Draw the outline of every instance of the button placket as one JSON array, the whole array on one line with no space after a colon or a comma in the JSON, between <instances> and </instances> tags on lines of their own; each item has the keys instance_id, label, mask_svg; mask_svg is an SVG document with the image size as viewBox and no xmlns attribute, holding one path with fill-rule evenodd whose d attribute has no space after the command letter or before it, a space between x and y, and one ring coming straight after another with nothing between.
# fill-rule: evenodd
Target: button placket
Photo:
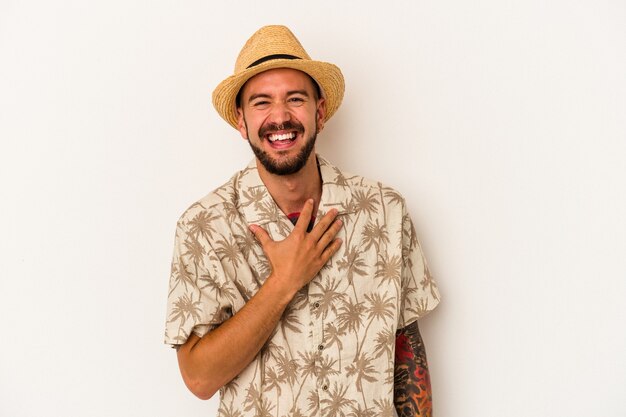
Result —
<instances>
[{"instance_id":1,"label":"button placket","mask_svg":"<svg viewBox=\"0 0 626 417\"><path fill-rule=\"evenodd\" d=\"M319 288L316 293L312 295L313 284L309 288L309 292L310 300L319 300L310 304L311 308L312 337L311 341L312 343L311 347L317 361L320 361L325 348L324 337L324 320L322 312L319 310L321 307ZM322 379L318 379L317 383L318 395L323 396L327 396L329 387L328 383ZM320 281L325 281L327 278L321 270L315 278Z\"/></svg>"}]
</instances>

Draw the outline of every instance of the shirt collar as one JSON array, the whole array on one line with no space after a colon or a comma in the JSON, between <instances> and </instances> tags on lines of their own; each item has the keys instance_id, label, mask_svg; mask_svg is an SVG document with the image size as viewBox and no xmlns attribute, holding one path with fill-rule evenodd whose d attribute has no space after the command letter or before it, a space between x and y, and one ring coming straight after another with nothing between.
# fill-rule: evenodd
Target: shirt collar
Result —
<instances>
[{"instance_id":1,"label":"shirt collar","mask_svg":"<svg viewBox=\"0 0 626 417\"><path fill-rule=\"evenodd\" d=\"M260 178L256 164L256 159L253 159L246 168L238 173L235 179L235 189L237 194L238 208L248 223L261 225L269 223L281 223L292 227L291 223L287 217L278 207ZM340 215L347 214L354 211L354 206L352 202L352 195L346 178L342 172L318 154L317 159L322 181L322 194L317 215L318 220L329 210L333 208L337 209Z\"/></svg>"}]
</instances>

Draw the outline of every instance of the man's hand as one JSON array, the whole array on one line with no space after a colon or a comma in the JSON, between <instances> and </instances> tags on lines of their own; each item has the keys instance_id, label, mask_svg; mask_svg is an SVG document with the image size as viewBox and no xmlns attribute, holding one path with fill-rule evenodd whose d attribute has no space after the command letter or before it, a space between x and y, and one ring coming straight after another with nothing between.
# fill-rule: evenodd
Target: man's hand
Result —
<instances>
[{"instance_id":1,"label":"man's hand","mask_svg":"<svg viewBox=\"0 0 626 417\"><path fill-rule=\"evenodd\" d=\"M308 234L307 230L312 214L314 205L313 199L308 199L301 211L300 216L291 234L285 239L281 241L273 241L266 231L258 225L250 225L251 231L259 242L269 261L272 271L269 279L274 280L291 298L301 288L314 278L319 271L339 248L341 244L341 239L335 237L341 227L342 223L337 217L337 210L331 209Z\"/></svg>"}]
</instances>

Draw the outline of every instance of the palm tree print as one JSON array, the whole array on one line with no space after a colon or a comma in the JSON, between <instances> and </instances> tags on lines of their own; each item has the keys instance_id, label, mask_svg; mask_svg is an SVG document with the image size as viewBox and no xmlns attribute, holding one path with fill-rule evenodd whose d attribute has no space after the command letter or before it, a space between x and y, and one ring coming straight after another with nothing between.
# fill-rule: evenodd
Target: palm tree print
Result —
<instances>
[{"instance_id":1,"label":"palm tree print","mask_svg":"<svg viewBox=\"0 0 626 417\"><path fill-rule=\"evenodd\" d=\"M254 249L256 245L256 241L251 233L247 231L239 230L240 234L235 235L235 241L241 252L245 258L249 258Z\"/></svg>"},{"instance_id":2,"label":"palm tree print","mask_svg":"<svg viewBox=\"0 0 626 417\"><path fill-rule=\"evenodd\" d=\"M346 417L345 409L349 408L355 401L345 397L349 387L340 384L334 383L332 389L328 398L324 398L320 401L323 406L322 412L326 415Z\"/></svg>"},{"instance_id":3,"label":"palm tree print","mask_svg":"<svg viewBox=\"0 0 626 417\"><path fill-rule=\"evenodd\" d=\"M244 402L244 411L248 412L253 410L258 411L261 406L262 396L255 384L251 382L249 386L246 391Z\"/></svg>"},{"instance_id":4,"label":"palm tree print","mask_svg":"<svg viewBox=\"0 0 626 417\"><path fill-rule=\"evenodd\" d=\"M381 244L385 244L389 243L389 239L385 224L379 224L379 220L376 218L374 222L368 222L365 226L362 232L361 249L365 251L369 250L373 246L378 253L379 253Z\"/></svg>"},{"instance_id":5,"label":"palm tree print","mask_svg":"<svg viewBox=\"0 0 626 417\"><path fill-rule=\"evenodd\" d=\"M236 241L232 241L224 239L219 239L216 243L215 253L222 259L230 263L235 270L237 268L242 260L241 257L241 253L237 244Z\"/></svg>"},{"instance_id":6,"label":"palm tree print","mask_svg":"<svg viewBox=\"0 0 626 417\"><path fill-rule=\"evenodd\" d=\"M206 252L203 246L196 238L192 236L188 236L183 245L185 246L186 251L183 255L188 257L193 264L197 266L203 263L203 257Z\"/></svg>"},{"instance_id":7,"label":"palm tree print","mask_svg":"<svg viewBox=\"0 0 626 417\"><path fill-rule=\"evenodd\" d=\"M189 234L197 239L201 237L207 240L211 238L212 234L216 232L216 231L212 225L213 221L219 218L219 216L215 214L212 214L206 211L199 211L187 224L189 230Z\"/></svg>"},{"instance_id":8,"label":"palm tree print","mask_svg":"<svg viewBox=\"0 0 626 417\"><path fill-rule=\"evenodd\" d=\"M363 408L362 404L358 404L355 406L351 406L351 411L348 415L348 417L374 417L377 415L376 414L372 408Z\"/></svg>"},{"instance_id":9,"label":"palm tree print","mask_svg":"<svg viewBox=\"0 0 626 417\"><path fill-rule=\"evenodd\" d=\"M225 218L225 219L229 224L233 224L235 221L241 217L241 215L237 207L234 203L228 201L223 203L223 211Z\"/></svg>"},{"instance_id":10,"label":"palm tree print","mask_svg":"<svg viewBox=\"0 0 626 417\"><path fill-rule=\"evenodd\" d=\"M170 288L169 295L182 283L187 290L187 285L190 285L192 289L195 284L194 279L196 278L194 274L192 274L184 263L179 260L174 260L172 263L170 279Z\"/></svg>"},{"instance_id":11,"label":"palm tree print","mask_svg":"<svg viewBox=\"0 0 626 417\"><path fill-rule=\"evenodd\" d=\"M292 409L289 415L291 417L308 417L298 408L297 408L293 410Z\"/></svg>"},{"instance_id":12,"label":"palm tree print","mask_svg":"<svg viewBox=\"0 0 626 417\"><path fill-rule=\"evenodd\" d=\"M308 402L308 406L307 408L310 415L314 415L319 413L320 403L319 395L318 395L317 391L310 391L308 398L307 397Z\"/></svg>"},{"instance_id":13,"label":"palm tree print","mask_svg":"<svg viewBox=\"0 0 626 417\"><path fill-rule=\"evenodd\" d=\"M218 412L218 417L244 417L242 413L238 407L235 407L233 403L230 404L221 406Z\"/></svg>"},{"instance_id":14,"label":"palm tree print","mask_svg":"<svg viewBox=\"0 0 626 417\"><path fill-rule=\"evenodd\" d=\"M207 289L210 293L214 294L216 299L226 299L231 304L232 304L236 296L235 290L226 283L216 280L212 275L204 274L206 275L201 275L200 279L199 288L202 290Z\"/></svg>"},{"instance_id":15,"label":"palm tree print","mask_svg":"<svg viewBox=\"0 0 626 417\"><path fill-rule=\"evenodd\" d=\"M247 367L230 382L220 389L219 417L299 417L317 415L340 417L393 417L395 335L398 329L431 311L439 301L438 289L424 260L404 199L393 189L356 175L344 173L318 157L323 188L317 214L320 219L330 208L336 208L343 223L340 234L344 245L322 268L309 284L300 289L284 311L280 320L261 350ZM260 290L272 270L263 250L249 230L249 224L259 224L276 241L288 236L294 227L276 204L262 182L254 161L224 185L189 207L179 219L169 282L165 339L168 344L181 345L192 332L200 336L212 331L238 312Z\"/></svg>"},{"instance_id":16,"label":"palm tree print","mask_svg":"<svg viewBox=\"0 0 626 417\"><path fill-rule=\"evenodd\" d=\"M181 326L188 320L195 320L199 321L201 318L201 305L200 301L193 301L192 296L187 294L184 294L175 301L170 313L169 320L176 321L181 321Z\"/></svg>"},{"instance_id":17,"label":"palm tree print","mask_svg":"<svg viewBox=\"0 0 626 417\"><path fill-rule=\"evenodd\" d=\"M243 194L245 202L241 202L242 206L247 206L251 204L255 204L255 205L259 204L264 200L266 192L264 188L259 187L257 188L253 188L249 190L244 190L242 194Z\"/></svg>"},{"instance_id":18,"label":"palm tree print","mask_svg":"<svg viewBox=\"0 0 626 417\"><path fill-rule=\"evenodd\" d=\"M264 345L261 351L263 361L267 363L270 359L277 360L280 354L284 353L285 347L276 343L271 339Z\"/></svg>"},{"instance_id":19,"label":"palm tree print","mask_svg":"<svg viewBox=\"0 0 626 417\"><path fill-rule=\"evenodd\" d=\"M234 394L238 392L240 388L239 389L239 384L236 377L231 382L223 387L222 391L223 393L227 393Z\"/></svg>"},{"instance_id":20,"label":"palm tree print","mask_svg":"<svg viewBox=\"0 0 626 417\"><path fill-rule=\"evenodd\" d=\"M330 280L322 282L316 281L311 284L320 290L321 295L319 299L319 307L314 311L318 319L322 314L324 319L330 310L332 313L337 314L337 304L346 299L346 294L338 290L341 283L339 280L332 278Z\"/></svg>"},{"instance_id":21,"label":"palm tree print","mask_svg":"<svg viewBox=\"0 0 626 417\"><path fill-rule=\"evenodd\" d=\"M374 191L368 192L364 192L360 190L356 190L353 196L356 206L356 211L365 215L370 215L375 214L378 209L377 207L380 203L377 196Z\"/></svg>"},{"instance_id":22,"label":"palm tree print","mask_svg":"<svg viewBox=\"0 0 626 417\"><path fill-rule=\"evenodd\" d=\"M433 309L428 307L428 299L421 299L423 300L419 300L415 306L409 309L415 316L420 317L424 316L427 313Z\"/></svg>"},{"instance_id":23,"label":"palm tree print","mask_svg":"<svg viewBox=\"0 0 626 417\"><path fill-rule=\"evenodd\" d=\"M341 368L341 355L340 353L343 348L343 344L342 339L346 332L340 331L333 322L327 323L324 331L327 349L335 345L338 352L339 360L339 368Z\"/></svg>"},{"instance_id":24,"label":"palm tree print","mask_svg":"<svg viewBox=\"0 0 626 417\"><path fill-rule=\"evenodd\" d=\"M377 416L380 417L393 417L394 413L394 407L392 401L393 400L386 399L379 401L375 400L374 403L377 408Z\"/></svg>"},{"instance_id":25,"label":"palm tree print","mask_svg":"<svg viewBox=\"0 0 626 417\"><path fill-rule=\"evenodd\" d=\"M337 360L334 360L325 355L322 355L319 360L319 364L317 370L318 371L317 376L318 380L324 384L328 385L330 381L330 377L334 376L339 374L339 370L336 369Z\"/></svg>"},{"instance_id":26,"label":"palm tree print","mask_svg":"<svg viewBox=\"0 0 626 417\"><path fill-rule=\"evenodd\" d=\"M393 297L387 297L386 291L382 297L379 293L374 293L370 295L365 295L367 305L366 309L369 320L381 320L385 322L394 317L395 308L394 299Z\"/></svg>"},{"instance_id":27,"label":"palm tree print","mask_svg":"<svg viewBox=\"0 0 626 417\"><path fill-rule=\"evenodd\" d=\"M358 354L353 363L345 368L348 376L356 375L356 387L359 392L363 392L362 381L375 382L377 379L373 376L379 373L371 364L371 359L364 354Z\"/></svg>"},{"instance_id":28,"label":"palm tree print","mask_svg":"<svg viewBox=\"0 0 626 417\"><path fill-rule=\"evenodd\" d=\"M281 393L281 385L284 381L275 371L273 368L269 368L266 372L265 378L264 391L269 391L276 390L276 404L279 404L278 398L280 397ZM279 415L279 410L277 407L277 415Z\"/></svg>"},{"instance_id":29,"label":"palm tree print","mask_svg":"<svg viewBox=\"0 0 626 417\"><path fill-rule=\"evenodd\" d=\"M375 348L374 353L376 358L380 357L382 354L386 354L390 359L393 354L393 348L395 341L395 333L391 328L386 328L377 333L375 340Z\"/></svg>"},{"instance_id":30,"label":"palm tree print","mask_svg":"<svg viewBox=\"0 0 626 417\"><path fill-rule=\"evenodd\" d=\"M273 410L278 408L272 404L269 399L264 397L261 401L257 407L255 407L255 412L256 412L255 416L262 417L273 417L279 415L276 411L274 414Z\"/></svg>"},{"instance_id":31,"label":"palm tree print","mask_svg":"<svg viewBox=\"0 0 626 417\"><path fill-rule=\"evenodd\" d=\"M363 270L367 265L364 260L361 256L361 252L354 246L349 249L345 254L343 258L337 262L338 267L340 271L346 271L346 277L351 284L355 275L364 276L367 274L365 270Z\"/></svg>"},{"instance_id":32,"label":"palm tree print","mask_svg":"<svg viewBox=\"0 0 626 417\"><path fill-rule=\"evenodd\" d=\"M316 362L317 362L319 356L317 352L313 353L308 351L304 353L300 352L299 354L301 363L300 368L301 375L303 379L307 379L309 377L315 376L317 373L317 366Z\"/></svg>"},{"instance_id":33,"label":"palm tree print","mask_svg":"<svg viewBox=\"0 0 626 417\"><path fill-rule=\"evenodd\" d=\"M285 382L292 386L294 385L297 379L298 375L298 361L295 359L289 359L285 354L279 354L277 358L279 375L279 379L281 382Z\"/></svg>"},{"instance_id":34,"label":"palm tree print","mask_svg":"<svg viewBox=\"0 0 626 417\"><path fill-rule=\"evenodd\" d=\"M427 265L425 265L424 268L424 272L423 279L419 282L423 290L428 289L431 294L433 298L438 299L438 293L436 285L430 273L430 271Z\"/></svg>"},{"instance_id":35,"label":"palm tree print","mask_svg":"<svg viewBox=\"0 0 626 417\"><path fill-rule=\"evenodd\" d=\"M342 303L337 316L340 331L343 332L347 331L350 333L357 333L363 324L365 308L362 302L355 303L349 300Z\"/></svg>"},{"instance_id":36,"label":"palm tree print","mask_svg":"<svg viewBox=\"0 0 626 417\"><path fill-rule=\"evenodd\" d=\"M349 182L343 173L338 169L334 168L332 173L329 177L332 175L333 179L332 183L339 186L343 187L347 187L349 184Z\"/></svg>"},{"instance_id":37,"label":"palm tree print","mask_svg":"<svg viewBox=\"0 0 626 417\"><path fill-rule=\"evenodd\" d=\"M402 263L400 255L394 255L390 257L386 256L379 255L377 261L375 265L377 268L375 275L375 278L379 278L383 281L390 283L398 283L400 278L400 274L402 269Z\"/></svg>"},{"instance_id":38,"label":"palm tree print","mask_svg":"<svg viewBox=\"0 0 626 417\"><path fill-rule=\"evenodd\" d=\"M402 196L397 192L394 190L387 188L385 192L384 193L384 197L387 204L390 205L402 206L404 204L404 200Z\"/></svg>"}]
</instances>

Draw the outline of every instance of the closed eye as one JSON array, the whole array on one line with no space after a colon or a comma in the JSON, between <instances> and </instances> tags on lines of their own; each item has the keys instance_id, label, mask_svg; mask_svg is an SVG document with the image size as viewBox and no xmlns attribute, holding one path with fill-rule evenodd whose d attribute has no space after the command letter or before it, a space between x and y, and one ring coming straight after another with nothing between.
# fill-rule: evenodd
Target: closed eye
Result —
<instances>
[{"instance_id":1,"label":"closed eye","mask_svg":"<svg viewBox=\"0 0 626 417\"><path fill-rule=\"evenodd\" d=\"M260 100L252 103L252 106L256 108L261 108L266 106L269 105L269 101L265 100Z\"/></svg>"},{"instance_id":2,"label":"closed eye","mask_svg":"<svg viewBox=\"0 0 626 417\"><path fill-rule=\"evenodd\" d=\"M304 103L305 102L304 98L300 97L292 97L288 99L288 102L295 105L300 105Z\"/></svg>"}]
</instances>

